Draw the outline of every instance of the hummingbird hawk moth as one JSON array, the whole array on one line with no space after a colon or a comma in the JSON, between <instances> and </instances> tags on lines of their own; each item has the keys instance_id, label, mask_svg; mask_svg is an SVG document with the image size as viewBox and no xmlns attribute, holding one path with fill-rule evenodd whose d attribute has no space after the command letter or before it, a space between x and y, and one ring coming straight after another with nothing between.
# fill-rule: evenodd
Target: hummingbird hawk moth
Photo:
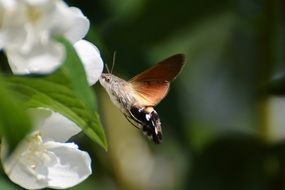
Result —
<instances>
[{"instance_id":1,"label":"hummingbird hawk moth","mask_svg":"<svg viewBox=\"0 0 285 190\"><path fill-rule=\"evenodd\" d=\"M171 81L175 79L182 69L185 61L185 56L182 54L176 54L160 62L154 66L139 74L127 81L124 80L110 73L103 73L99 79L100 83L105 89L109 95L112 101L121 111L129 122L138 128L142 130L144 134L151 138L156 144L160 144L162 140L162 134L160 118L154 108L168 93Z\"/></svg>"}]
</instances>

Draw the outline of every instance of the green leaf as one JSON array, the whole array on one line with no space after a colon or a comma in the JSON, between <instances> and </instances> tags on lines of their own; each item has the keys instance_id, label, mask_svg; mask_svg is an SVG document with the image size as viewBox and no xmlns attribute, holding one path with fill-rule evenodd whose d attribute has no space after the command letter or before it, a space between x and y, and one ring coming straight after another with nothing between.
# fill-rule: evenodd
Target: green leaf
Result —
<instances>
[{"instance_id":1,"label":"green leaf","mask_svg":"<svg viewBox=\"0 0 285 190\"><path fill-rule=\"evenodd\" d=\"M1 135L3 135L7 141L9 146L9 150L11 153L14 149L23 138L29 133L32 128L32 124L24 110L17 98L17 97L8 90L7 91L6 85L3 80L1 76L0 78L0 97L1 101L0 106L0 129Z\"/></svg>"},{"instance_id":2,"label":"green leaf","mask_svg":"<svg viewBox=\"0 0 285 190\"><path fill-rule=\"evenodd\" d=\"M72 46L67 41L60 39L59 41L63 43L66 49L67 57L62 67L54 73L48 76L14 76L10 77L9 82L10 87L16 91L25 101L25 106L28 108L36 108L41 107L48 108L65 116L82 128L84 133L100 145L107 151L107 144L105 134L101 124L100 119L96 111L95 97L87 82L86 76L81 62Z\"/></svg>"},{"instance_id":3,"label":"green leaf","mask_svg":"<svg viewBox=\"0 0 285 190\"><path fill-rule=\"evenodd\" d=\"M86 75L82 64L81 61L73 47L68 41L63 38L59 38L58 41L62 43L65 47L66 53L66 59L61 69L64 74L70 81L71 86L73 90L76 94L84 103L91 111L96 112L96 108L95 99L93 94L88 84Z\"/></svg>"},{"instance_id":4,"label":"green leaf","mask_svg":"<svg viewBox=\"0 0 285 190\"><path fill-rule=\"evenodd\" d=\"M4 179L4 176L0 175L0 185L1 189L6 190L20 190L23 188L19 188L21 187L14 185L16 184L13 184L9 181Z\"/></svg>"}]
</instances>

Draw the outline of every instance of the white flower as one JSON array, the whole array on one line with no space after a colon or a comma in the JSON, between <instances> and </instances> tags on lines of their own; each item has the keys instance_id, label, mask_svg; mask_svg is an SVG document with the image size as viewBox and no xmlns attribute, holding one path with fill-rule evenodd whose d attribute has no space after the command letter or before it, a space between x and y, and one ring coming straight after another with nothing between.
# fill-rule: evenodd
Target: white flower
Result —
<instances>
[{"instance_id":1,"label":"white flower","mask_svg":"<svg viewBox=\"0 0 285 190\"><path fill-rule=\"evenodd\" d=\"M64 57L64 49L62 45L52 39L57 36L65 36L71 43L75 43L84 37L88 31L89 27L89 20L84 16L80 10L74 7L68 7L62 0L0 0L0 49L4 49L7 55L9 63L13 73L18 74L43 73L43 74L51 72L58 68L63 61Z\"/></svg>"},{"instance_id":2,"label":"white flower","mask_svg":"<svg viewBox=\"0 0 285 190\"><path fill-rule=\"evenodd\" d=\"M5 144L2 145L1 150L1 157L4 171L13 182L27 189L39 189L48 187L57 189L68 188L78 184L87 178L92 173L91 168L91 160L88 153L79 150L77 145L73 143L63 143L82 130L72 122L60 114L43 109L33 109L32 113L35 117L35 122L38 126L38 130L25 139L9 157L5 159Z\"/></svg>"}]
</instances>

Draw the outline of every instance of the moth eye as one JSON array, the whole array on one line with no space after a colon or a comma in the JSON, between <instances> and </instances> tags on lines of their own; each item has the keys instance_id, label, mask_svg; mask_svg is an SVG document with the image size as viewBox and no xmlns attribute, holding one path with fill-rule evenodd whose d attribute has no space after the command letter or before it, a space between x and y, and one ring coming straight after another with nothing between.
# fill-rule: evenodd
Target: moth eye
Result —
<instances>
[{"instance_id":1,"label":"moth eye","mask_svg":"<svg viewBox=\"0 0 285 190\"><path fill-rule=\"evenodd\" d=\"M110 82L110 78L108 77L105 78L106 82Z\"/></svg>"},{"instance_id":2,"label":"moth eye","mask_svg":"<svg viewBox=\"0 0 285 190\"><path fill-rule=\"evenodd\" d=\"M101 76L103 80L104 79L105 82L109 83L110 81L110 76L103 75Z\"/></svg>"}]
</instances>

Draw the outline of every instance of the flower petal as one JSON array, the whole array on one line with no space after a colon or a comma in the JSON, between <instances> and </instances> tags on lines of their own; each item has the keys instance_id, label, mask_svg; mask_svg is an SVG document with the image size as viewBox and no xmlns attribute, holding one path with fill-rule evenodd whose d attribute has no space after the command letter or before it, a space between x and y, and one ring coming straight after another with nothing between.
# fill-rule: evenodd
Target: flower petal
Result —
<instances>
[{"instance_id":1,"label":"flower petal","mask_svg":"<svg viewBox=\"0 0 285 190\"><path fill-rule=\"evenodd\" d=\"M78 146L73 143L59 143L50 141L45 143L46 146L49 151L54 153L58 159L59 162L52 166L48 168L48 178L50 179L48 182L48 186L52 188L68 188L78 184L84 180L92 173L91 166L91 159L87 152L82 151L78 150Z\"/></svg>"},{"instance_id":2,"label":"flower petal","mask_svg":"<svg viewBox=\"0 0 285 190\"><path fill-rule=\"evenodd\" d=\"M78 150L78 146L73 143L61 143L50 141L43 143L40 136L36 133L35 134L24 140L16 150L7 159L7 144L2 144L1 149L1 158L3 165L4 171L13 182L27 189L38 189L48 187L60 189L63 188L68 188L78 184L87 178L92 173L91 168L91 161L90 156L86 152Z\"/></svg>"},{"instance_id":3,"label":"flower petal","mask_svg":"<svg viewBox=\"0 0 285 190\"><path fill-rule=\"evenodd\" d=\"M89 29L90 25L90 23L88 19L83 14L80 9L79 9L75 7L70 7L69 10L72 14L73 17L71 23L72 21L71 26L68 31L64 34L65 37L71 41L71 43L74 43L83 38L87 33Z\"/></svg>"},{"instance_id":4,"label":"flower petal","mask_svg":"<svg viewBox=\"0 0 285 190\"><path fill-rule=\"evenodd\" d=\"M4 170L10 180L24 188L29 189L38 189L43 188L49 186L47 181L48 177L48 171L47 167L56 163L56 158L53 153L45 151L41 141L40 137L36 135L33 135L27 139L23 140L10 156L7 159L7 154L8 148L4 138L1 145L1 159Z\"/></svg>"},{"instance_id":5,"label":"flower petal","mask_svg":"<svg viewBox=\"0 0 285 190\"><path fill-rule=\"evenodd\" d=\"M91 43L85 40L80 40L74 44L74 47L78 54L83 64L87 77L87 79L89 83L89 85L92 85L96 83L101 75L101 74L103 70L103 61L100 55L100 53L97 47Z\"/></svg>"},{"instance_id":6,"label":"flower petal","mask_svg":"<svg viewBox=\"0 0 285 190\"><path fill-rule=\"evenodd\" d=\"M9 172L6 172L10 180L24 188L29 189L39 189L47 187L48 185L47 181L39 179L38 179L34 176L33 176L28 172L24 168L23 163L21 163L19 159L15 159L15 163L14 161L12 166L13 166ZM5 161L3 164L4 169L5 171ZM46 174L48 173L46 173L45 176L47 176ZM47 172L47 170L45 171Z\"/></svg>"},{"instance_id":7,"label":"flower petal","mask_svg":"<svg viewBox=\"0 0 285 190\"><path fill-rule=\"evenodd\" d=\"M27 32L25 28L23 26L23 22L25 22L25 16L22 11L18 10L20 6L18 5L20 4L15 1L11 0L7 1L0 1L0 48L2 48L6 46L18 48L25 42L27 36ZM13 22L10 21L13 20Z\"/></svg>"},{"instance_id":8,"label":"flower petal","mask_svg":"<svg viewBox=\"0 0 285 190\"><path fill-rule=\"evenodd\" d=\"M73 122L67 118L60 114L55 112L52 112L50 116L39 126L39 130L41 135L44 142L51 140L53 140L59 142L65 142L71 137L81 132L81 128L79 127Z\"/></svg>"},{"instance_id":9,"label":"flower petal","mask_svg":"<svg viewBox=\"0 0 285 190\"><path fill-rule=\"evenodd\" d=\"M31 51L25 52L13 49L6 49L7 55L9 62L9 64L14 74L31 74L29 73L45 74L53 72L56 69L63 63L64 57L64 49L61 44L57 43L49 43L51 44L43 45L39 45L33 48L33 51Z\"/></svg>"}]
</instances>

